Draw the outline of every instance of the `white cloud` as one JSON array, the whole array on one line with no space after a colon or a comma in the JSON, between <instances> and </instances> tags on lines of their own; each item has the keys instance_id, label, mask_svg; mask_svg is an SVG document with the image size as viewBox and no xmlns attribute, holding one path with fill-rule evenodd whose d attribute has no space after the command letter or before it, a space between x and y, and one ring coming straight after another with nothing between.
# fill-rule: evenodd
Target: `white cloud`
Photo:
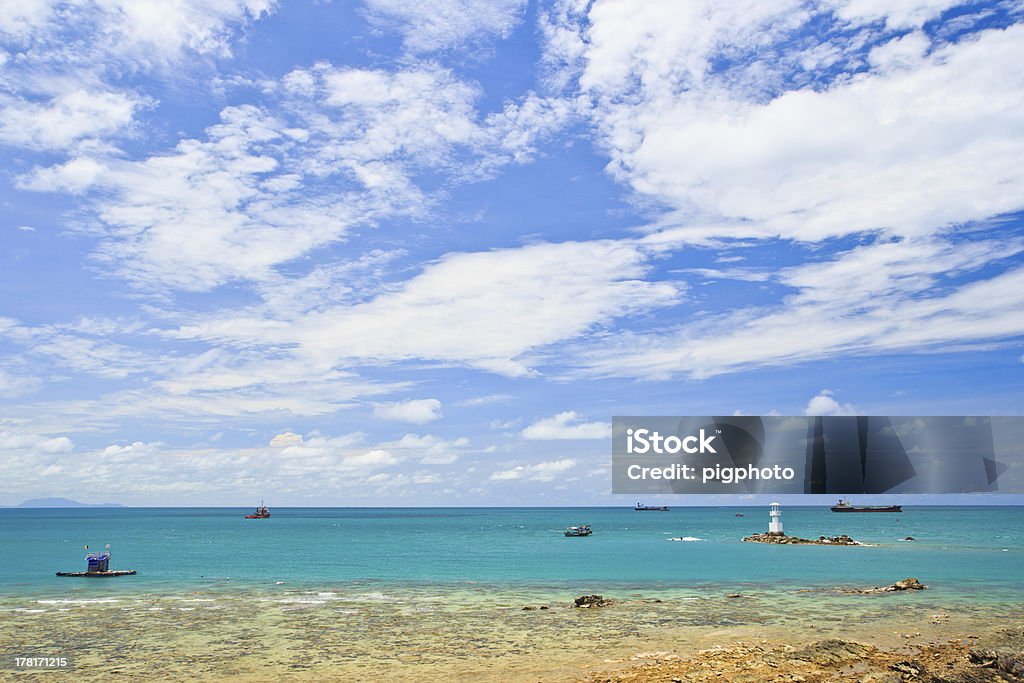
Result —
<instances>
[{"instance_id":1,"label":"white cloud","mask_svg":"<svg viewBox=\"0 0 1024 683\"><path fill-rule=\"evenodd\" d=\"M136 112L146 104L145 100L130 93L120 92L90 92L83 89L66 91L46 102L34 102L22 99L0 96L0 144L46 150L63 149L84 138L110 136L124 132L133 120Z\"/></svg>"},{"instance_id":2,"label":"white cloud","mask_svg":"<svg viewBox=\"0 0 1024 683\"><path fill-rule=\"evenodd\" d=\"M372 450L361 454L346 456L341 463L342 467L350 469L370 469L388 466L396 464L400 461L393 455L385 450Z\"/></svg>"},{"instance_id":3,"label":"white cloud","mask_svg":"<svg viewBox=\"0 0 1024 683\"><path fill-rule=\"evenodd\" d=\"M1024 155L1024 75L1014 65L1024 60L1024 26L982 31L955 44L928 44L922 33L886 34L874 23L881 15L878 3L849 3L850 38L831 36L836 74L827 77L819 65L801 66L810 50L825 43L792 40L792 32L812 19L821 20L820 11L799 3L677 3L670 0L642 4L596 1L581 26L570 16L562 19L559 42L548 47L556 53L567 51L565 34L577 36L578 85L592 103L591 114L611 159L610 171L637 191L682 211L689 221L751 222L762 233L812 241L863 230L884 229L896 234L914 235L1024 207L1024 172L1017 160ZM897 25L912 25L942 9L931 2L887 11ZM866 54L865 48L891 35L891 41Z\"/></svg>"},{"instance_id":4,"label":"white cloud","mask_svg":"<svg viewBox=\"0 0 1024 683\"><path fill-rule=\"evenodd\" d=\"M416 399L402 402L386 404L380 404L374 407L373 413L374 417L387 420L394 420L408 422L414 424L423 424L440 419L442 403L436 399Z\"/></svg>"},{"instance_id":5,"label":"white cloud","mask_svg":"<svg viewBox=\"0 0 1024 683\"><path fill-rule=\"evenodd\" d=\"M810 399L804 410L804 414L810 416L827 416L850 415L858 415L858 410L852 403L840 403L833 397L835 393L828 389L824 389L817 395Z\"/></svg>"},{"instance_id":6,"label":"white cloud","mask_svg":"<svg viewBox=\"0 0 1024 683\"><path fill-rule=\"evenodd\" d=\"M42 382L38 377L12 374L0 368L0 398L13 398L34 392L42 386Z\"/></svg>"},{"instance_id":7,"label":"white cloud","mask_svg":"<svg viewBox=\"0 0 1024 683\"><path fill-rule=\"evenodd\" d=\"M937 18L944 11L952 7L964 4L961 0L911 0L895 3L882 0L825 0L824 5L832 7L839 17L851 23L860 24L878 21L884 21L889 28L908 28L919 27L929 20Z\"/></svg>"},{"instance_id":8,"label":"white cloud","mask_svg":"<svg viewBox=\"0 0 1024 683\"><path fill-rule=\"evenodd\" d=\"M391 443L366 444L363 433L330 436L316 433L300 441L293 432L281 443L255 447L176 448L160 442L121 442L95 448L77 449L68 437L43 435L6 427L0 430L0 475L8 491L19 491L25 497L36 495L67 495L85 489L113 498L125 496L152 500L157 495L170 502L180 495L225 496L243 500L253 495L253 490L273 492L275 496L297 498L312 496L361 496L385 490L394 490L410 485L429 485L444 482L447 476L435 470L396 471L404 463L422 462L425 448L463 450L468 443L465 439L446 441L437 437L409 435Z\"/></svg>"},{"instance_id":9,"label":"white cloud","mask_svg":"<svg viewBox=\"0 0 1024 683\"><path fill-rule=\"evenodd\" d=\"M9 47L18 58L8 60L6 52L0 50L0 87L8 94L0 95L0 144L39 150L70 150L83 141L102 148L108 140L129 132L139 111L155 103L132 89L118 87L116 83L127 75L180 65L187 55L230 55L230 44L242 26L270 11L273 3L266 0L221 0L212 3L195 0L152 0L144 3L127 0L88 0L66 3L49 0L28 0L6 5L0 12L0 44Z\"/></svg>"},{"instance_id":10,"label":"white cloud","mask_svg":"<svg viewBox=\"0 0 1024 683\"><path fill-rule=\"evenodd\" d=\"M70 438L63 436L54 437L29 433L1 430L0 435L0 451L8 452L7 456L16 456L13 461L6 458L9 462L17 461L18 457L29 458L33 453L49 455L69 452L74 449L74 445Z\"/></svg>"},{"instance_id":11,"label":"white cloud","mask_svg":"<svg viewBox=\"0 0 1024 683\"><path fill-rule=\"evenodd\" d=\"M951 348L961 343L1001 339L1024 334L1024 318L1017 313L1024 304L1024 269L1012 269L960 285L955 279L1021 252L1022 245L1017 241L983 240L972 243L954 243L936 238L867 244L822 261L784 269L773 277L791 293L781 305L742 308L646 334L620 334L616 340L596 342L592 351L582 351L580 362L595 374L662 379L681 373L700 378L757 367L783 365L840 355Z\"/></svg>"},{"instance_id":12,"label":"white cloud","mask_svg":"<svg viewBox=\"0 0 1024 683\"><path fill-rule=\"evenodd\" d=\"M265 284L283 280L277 268L322 247L347 238L353 227L367 227L386 217L423 215L435 199L418 185L421 172L443 173L459 182L479 181L505 164L529 161L537 141L559 126L568 115L567 106L532 95L505 104L503 111L483 117L474 108L480 88L435 65L423 64L396 71L343 68L320 63L309 69L294 70L278 83L267 83L268 108L244 105L223 108L220 123L209 127L201 137L181 140L174 149L134 161L104 148L82 148L65 162L33 169L18 180L23 189L82 194L97 216L90 228L102 238L95 257L141 289L206 291L234 280ZM48 126L46 136L19 124L9 134L53 144L67 144L86 134L72 126ZM103 125L126 125L131 117L126 108L123 116L94 116ZM89 117L75 117L89 128Z\"/></svg>"},{"instance_id":13,"label":"white cloud","mask_svg":"<svg viewBox=\"0 0 1024 683\"><path fill-rule=\"evenodd\" d=\"M460 407L474 407L509 402L515 398L507 394L490 394L487 395L463 399L454 404Z\"/></svg>"},{"instance_id":14,"label":"white cloud","mask_svg":"<svg viewBox=\"0 0 1024 683\"><path fill-rule=\"evenodd\" d=\"M567 411L555 415L551 417L538 420L522 430L521 436L528 440L557 440L580 439L603 439L611 437L611 424L604 422L583 422L583 417L574 411Z\"/></svg>"},{"instance_id":15,"label":"white cloud","mask_svg":"<svg viewBox=\"0 0 1024 683\"><path fill-rule=\"evenodd\" d=\"M552 481L560 474L576 466L576 459L567 458L554 461L545 461L529 465L520 465L504 470L500 470L491 474L489 479L493 481L506 481L523 479L546 482Z\"/></svg>"},{"instance_id":16,"label":"white cloud","mask_svg":"<svg viewBox=\"0 0 1024 683\"><path fill-rule=\"evenodd\" d=\"M382 447L401 454L408 459L417 459L421 465L442 465L454 463L466 450L470 443L468 438L460 437L452 440L448 440L432 435L405 434L400 440L382 443Z\"/></svg>"},{"instance_id":17,"label":"white cloud","mask_svg":"<svg viewBox=\"0 0 1024 683\"><path fill-rule=\"evenodd\" d=\"M62 367L107 378L122 378L156 368L162 360L124 345L107 341L112 331L107 329L89 329L95 322L82 319L77 324L49 325L34 327L22 325L13 319L0 318L0 337L25 348L26 354L43 358ZM127 333L133 331L127 323L120 331Z\"/></svg>"},{"instance_id":18,"label":"white cloud","mask_svg":"<svg viewBox=\"0 0 1024 683\"><path fill-rule=\"evenodd\" d=\"M463 47L467 42L478 42L490 36L505 37L522 21L526 7L526 0L439 0L429 3L412 3L401 0L365 0L371 22L385 28L394 28L403 34L406 48L414 52L426 52L443 49Z\"/></svg>"},{"instance_id":19,"label":"white cloud","mask_svg":"<svg viewBox=\"0 0 1024 683\"><path fill-rule=\"evenodd\" d=\"M532 245L486 252L449 254L406 282L390 287L368 302L316 311L287 324L269 321L256 311L239 314L226 311L199 323L181 328L177 337L251 346L265 344L294 346L298 355L333 365L353 359L376 362L424 359L461 364L512 376L531 374L528 355L538 353L551 344L576 337L621 315L632 314L679 300L679 285L665 282L648 282L641 279L648 269L644 252L633 242L595 241Z\"/></svg>"},{"instance_id":20,"label":"white cloud","mask_svg":"<svg viewBox=\"0 0 1024 683\"><path fill-rule=\"evenodd\" d=\"M196 0L152 0L145 2L130 0L88 0L66 3L55 0L21 0L13 4L6 4L0 14L0 36L16 45L28 46L34 61L57 59L84 62L102 57L101 62L127 58L135 65L149 66L179 59L187 51L202 54L229 55L230 42L238 28L270 11L275 3L267 0L219 0L215 3Z\"/></svg>"},{"instance_id":21,"label":"white cloud","mask_svg":"<svg viewBox=\"0 0 1024 683\"><path fill-rule=\"evenodd\" d=\"M265 180L289 174L281 155L293 142L282 124L257 108L247 106L227 108L221 113L222 123L209 129L207 141L184 140L173 153L154 156L139 162L82 157L52 169L40 169L23 181L25 187L38 190L101 190L105 198L97 206L105 237L96 256L139 286L205 290L232 279L267 279L272 266L296 258L311 249L340 238L364 210L343 194L331 201L318 197L303 197L290 188L264 185Z\"/></svg>"},{"instance_id":22,"label":"white cloud","mask_svg":"<svg viewBox=\"0 0 1024 683\"><path fill-rule=\"evenodd\" d=\"M158 453L164 444L157 442L141 442L138 441L122 446L115 444L110 445L102 450L102 458L107 459L122 460L131 459L139 455L149 456Z\"/></svg>"},{"instance_id":23,"label":"white cloud","mask_svg":"<svg viewBox=\"0 0 1024 683\"><path fill-rule=\"evenodd\" d=\"M276 435L269 441L269 446L275 448L281 448L291 446L301 445L303 442L303 437L290 431L287 431Z\"/></svg>"}]
</instances>

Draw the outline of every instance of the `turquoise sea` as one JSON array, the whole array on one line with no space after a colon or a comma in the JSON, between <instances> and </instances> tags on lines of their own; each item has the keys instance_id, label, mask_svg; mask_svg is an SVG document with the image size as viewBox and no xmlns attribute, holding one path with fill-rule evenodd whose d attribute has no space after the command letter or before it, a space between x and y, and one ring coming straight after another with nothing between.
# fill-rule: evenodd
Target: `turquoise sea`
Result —
<instances>
[{"instance_id":1,"label":"turquoise sea","mask_svg":"<svg viewBox=\"0 0 1024 683\"><path fill-rule=\"evenodd\" d=\"M677 508L667 512L636 512L629 508L385 509L274 509L270 520L244 520L250 509L0 509L0 542L5 564L0 580L0 679L37 675L3 669L17 656L72 657L75 670L48 674L51 680L209 680L213 681L434 680L501 681L576 680L594 667L617 666L647 652L687 652L739 642L804 643L823 638L862 639L887 648L959 638L1024 620L1024 507L909 507L901 514L834 514L826 508L791 507L782 510L786 533L810 538L846 533L869 547L780 546L741 542L743 536L767 530L767 508ZM96 579L55 577L56 570L84 570L82 545L98 549L112 545L114 569L137 569L137 576ZM909 575L921 579L929 590L867 595L849 590L890 584ZM574 609L571 599L583 593L606 595L614 604L598 609ZM590 523L594 536L566 539L564 527Z\"/></svg>"},{"instance_id":2,"label":"turquoise sea","mask_svg":"<svg viewBox=\"0 0 1024 683\"><path fill-rule=\"evenodd\" d=\"M820 507L789 507L782 512L786 533L810 538L845 533L876 548L775 547L741 542L743 536L767 529L766 508L677 507L668 512L636 512L629 508L344 509L274 508L270 520L244 520L248 509L144 508L0 509L0 544L7 559L0 581L2 597L188 590L213 583L249 588L279 584L340 587L373 582L394 586L586 587L591 586L677 587L750 585L812 587L887 583L907 575L969 591L980 586L986 595L1024 595L1024 507L907 507L901 514L837 514ZM137 569L136 577L104 581L58 578L53 572L84 569L82 545L99 550L111 543L114 569ZM568 525L590 523L594 536L568 539L560 532Z\"/></svg>"}]
</instances>

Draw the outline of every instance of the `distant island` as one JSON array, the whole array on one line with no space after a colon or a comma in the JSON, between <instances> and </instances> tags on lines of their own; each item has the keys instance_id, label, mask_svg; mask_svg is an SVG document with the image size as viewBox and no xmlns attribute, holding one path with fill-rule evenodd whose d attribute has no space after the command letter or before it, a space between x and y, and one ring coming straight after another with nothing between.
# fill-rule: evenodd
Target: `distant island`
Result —
<instances>
[{"instance_id":1,"label":"distant island","mask_svg":"<svg viewBox=\"0 0 1024 683\"><path fill-rule=\"evenodd\" d=\"M70 508L93 507L123 507L123 505L116 503L88 504L61 497L51 497L47 498L39 498L27 500L13 507L22 508Z\"/></svg>"}]
</instances>

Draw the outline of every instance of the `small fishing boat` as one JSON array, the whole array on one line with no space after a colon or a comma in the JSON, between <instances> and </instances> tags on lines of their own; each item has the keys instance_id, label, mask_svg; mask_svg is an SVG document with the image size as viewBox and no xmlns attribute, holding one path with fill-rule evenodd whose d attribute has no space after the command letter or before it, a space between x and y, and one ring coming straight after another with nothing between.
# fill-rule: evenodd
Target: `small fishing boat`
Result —
<instances>
[{"instance_id":1,"label":"small fishing boat","mask_svg":"<svg viewBox=\"0 0 1024 683\"><path fill-rule=\"evenodd\" d=\"M88 552L85 558L87 562L87 570L83 572L56 572L56 576L63 577L75 577L102 578L135 575L136 570L109 570L109 563L111 555L109 548L110 547L108 543L105 551L93 552ZM88 551L88 545L83 548Z\"/></svg>"},{"instance_id":2,"label":"small fishing boat","mask_svg":"<svg viewBox=\"0 0 1024 683\"><path fill-rule=\"evenodd\" d=\"M261 505L257 507L254 513L249 515L244 516L247 519L263 519L270 518L271 514L265 504L261 500Z\"/></svg>"},{"instance_id":3,"label":"small fishing boat","mask_svg":"<svg viewBox=\"0 0 1024 683\"><path fill-rule=\"evenodd\" d=\"M588 525L581 525L577 526L568 527L564 532L564 536L569 537L580 537L592 535L592 528Z\"/></svg>"}]
</instances>

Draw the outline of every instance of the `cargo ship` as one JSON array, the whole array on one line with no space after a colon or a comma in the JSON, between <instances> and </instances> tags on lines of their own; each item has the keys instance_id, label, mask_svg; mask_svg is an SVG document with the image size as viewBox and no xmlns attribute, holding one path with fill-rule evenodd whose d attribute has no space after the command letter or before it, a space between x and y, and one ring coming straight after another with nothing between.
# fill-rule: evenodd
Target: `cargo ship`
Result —
<instances>
[{"instance_id":1,"label":"cargo ship","mask_svg":"<svg viewBox=\"0 0 1024 683\"><path fill-rule=\"evenodd\" d=\"M637 502L634 508L635 511L668 511L671 509L667 506L648 506Z\"/></svg>"},{"instance_id":2,"label":"cargo ship","mask_svg":"<svg viewBox=\"0 0 1024 683\"><path fill-rule=\"evenodd\" d=\"M895 513L902 512L902 506L898 505L878 506L860 506L854 505L849 502L840 499L836 504L830 508L832 512L891 512Z\"/></svg>"}]
</instances>

